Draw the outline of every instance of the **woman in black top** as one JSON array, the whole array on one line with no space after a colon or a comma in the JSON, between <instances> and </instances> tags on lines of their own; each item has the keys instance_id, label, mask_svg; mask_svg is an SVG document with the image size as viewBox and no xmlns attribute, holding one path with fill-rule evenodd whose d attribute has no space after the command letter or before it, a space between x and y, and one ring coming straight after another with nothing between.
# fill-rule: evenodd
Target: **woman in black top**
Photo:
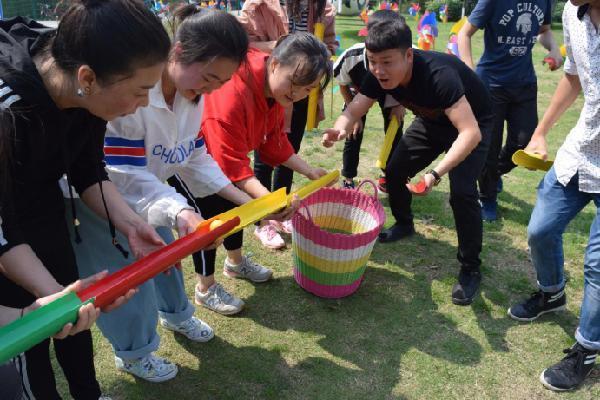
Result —
<instances>
[{"instance_id":1,"label":"woman in black top","mask_svg":"<svg viewBox=\"0 0 600 400\"><path fill-rule=\"evenodd\" d=\"M0 244L0 260L6 276L0 276L0 304L21 308L34 300L62 290L63 286L77 280L77 268L68 235L73 234L77 240L86 240L78 236L76 214L71 227L64 222L64 202L58 181L65 174L86 204L101 216L108 219L107 240L113 240L116 250L124 253L119 243L114 240L115 228L124 233L135 256L140 256L163 244L154 230L129 209L107 177L103 162L103 137L107 121L134 111L148 102L148 92L159 79L170 48L170 41L159 20L138 0L82 0L71 5L56 31L21 16L0 22L0 114L3 125L0 140L7 148L9 157L4 156L2 174L6 189L2 191L0 214L4 238ZM91 334L89 330L54 343L56 355L68 381L71 395L76 399L98 399L101 393L94 372ZM26 368L32 393L36 398L59 399L49 356L49 339L26 352Z\"/></svg>"}]
</instances>

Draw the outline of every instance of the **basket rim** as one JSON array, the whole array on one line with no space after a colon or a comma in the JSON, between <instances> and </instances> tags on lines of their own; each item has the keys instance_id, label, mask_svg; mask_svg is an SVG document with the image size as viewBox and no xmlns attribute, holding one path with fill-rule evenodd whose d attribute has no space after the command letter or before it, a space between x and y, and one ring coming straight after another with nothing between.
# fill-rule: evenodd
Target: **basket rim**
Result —
<instances>
[{"instance_id":1,"label":"basket rim","mask_svg":"<svg viewBox=\"0 0 600 400\"><path fill-rule=\"evenodd\" d=\"M308 231L314 231L311 233L321 235L321 240L316 240L318 236L312 234L308 237L303 234L305 238L314 242L322 242L329 239L347 239L351 238L358 242L359 245L364 245L375 239L372 237L377 235L385 223L385 212L383 207L379 200L361 191L351 191L347 189L343 189L327 187L311 194L301 201L300 206L293 215L292 220L293 229L297 231L294 221L302 221L300 224L304 225ZM306 217L299 211L304 207L308 208L310 202L313 201L314 197L321 196L328 192L335 193L349 193L355 196L362 196L368 199L372 205L379 223L375 227L364 232L356 233L338 233L330 232L320 227L313 222L311 218ZM358 243L353 243L349 248L355 247Z\"/></svg>"}]
</instances>

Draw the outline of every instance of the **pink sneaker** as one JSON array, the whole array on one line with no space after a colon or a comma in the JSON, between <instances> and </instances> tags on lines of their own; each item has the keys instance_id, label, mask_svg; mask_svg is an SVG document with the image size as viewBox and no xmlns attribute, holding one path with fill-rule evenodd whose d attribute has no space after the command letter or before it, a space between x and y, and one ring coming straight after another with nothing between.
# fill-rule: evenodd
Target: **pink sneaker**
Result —
<instances>
[{"instance_id":1,"label":"pink sneaker","mask_svg":"<svg viewBox=\"0 0 600 400\"><path fill-rule=\"evenodd\" d=\"M261 241L262 245L268 248L273 249L279 249L284 247L285 243L284 241L276 230L271 224L267 224L267 225L256 227L254 233L257 238Z\"/></svg>"},{"instance_id":2,"label":"pink sneaker","mask_svg":"<svg viewBox=\"0 0 600 400\"><path fill-rule=\"evenodd\" d=\"M291 220L286 220L282 222L273 220L269 220L269 224L273 226L277 232L288 234L292 234L292 225Z\"/></svg>"}]
</instances>

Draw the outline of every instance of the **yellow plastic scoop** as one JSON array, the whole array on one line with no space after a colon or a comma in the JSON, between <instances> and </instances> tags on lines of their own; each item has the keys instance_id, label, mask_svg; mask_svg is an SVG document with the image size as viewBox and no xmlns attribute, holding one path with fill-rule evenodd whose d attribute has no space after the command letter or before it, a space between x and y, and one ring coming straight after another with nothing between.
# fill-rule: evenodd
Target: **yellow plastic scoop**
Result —
<instances>
[{"instance_id":1,"label":"yellow plastic scoop","mask_svg":"<svg viewBox=\"0 0 600 400\"><path fill-rule=\"evenodd\" d=\"M528 153L523 150L518 150L512 155L512 160L516 165L527 168L527 169L547 171L551 168L553 164L553 160L543 160L539 154L532 153Z\"/></svg>"},{"instance_id":2,"label":"yellow plastic scoop","mask_svg":"<svg viewBox=\"0 0 600 400\"><path fill-rule=\"evenodd\" d=\"M294 196L298 196L300 200L306 197L317 190L339 179L340 173L338 169L327 174L316 180L310 182L304 186L291 193L287 197L287 205L289 206L293 200Z\"/></svg>"},{"instance_id":3,"label":"yellow plastic scoop","mask_svg":"<svg viewBox=\"0 0 600 400\"><path fill-rule=\"evenodd\" d=\"M391 151L392 145L397 134L399 129L399 122L396 116L392 116L387 130L385 136L383 144L376 162L376 167L378 168L385 169Z\"/></svg>"},{"instance_id":4,"label":"yellow plastic scoop","mask_svg":"<svg viewBox=\"0 0 600 400\"><path fill-rule=\"evenodd\" d=\"M227 233L223 238L231 235L241 230L245 227L254 223L262 219L266 216L275 212L287 206L287 197L285 187L256 199L204 221L199 225L199 229L209 227L212 229L220 224L216 221L227 221L237 216L240 218L240 224L235 228Z\"/></svg>"},{"instance_id":5,"label":"yellow plastic scoop","mask_svg":"<svg viewBox=\"0 0 600 400\"><path fill-rule=\"evenodd\" d=\"M289 206L295 194L302 199L320 188L325 186L338 179L340 172L336 170L316 180L312 181L289 195L286 195L286 190L283 188L225 212L204 221L198 227L198 229L212 230L220 225L219 222L227 221L237 216L241 219L238 226L222 237L227 237L260 220L269 215Z\"/></svg>"}]
</instances>

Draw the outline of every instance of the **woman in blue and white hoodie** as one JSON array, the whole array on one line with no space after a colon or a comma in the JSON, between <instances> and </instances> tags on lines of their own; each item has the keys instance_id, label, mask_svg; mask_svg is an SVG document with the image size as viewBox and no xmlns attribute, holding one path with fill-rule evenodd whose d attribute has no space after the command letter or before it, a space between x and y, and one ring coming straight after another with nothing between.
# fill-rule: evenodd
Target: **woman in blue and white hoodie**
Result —
<instances>
[{"instance_id":1,"label":"woman in blue and white hoodie","mask_svg":"<svg viewBox=\"0 0 600 400\"><path fill-rule=\"evenodd\" d=\"M230 78L246 57L248 40L245 32L235 18L222 11L200 11L193 5L180 7L174 18L175 36L170 59L161 80L149 93L149 105L131 115L116 119L109 124L105 138L105 160L110 178L129 205L159 232L167 243L173 240L171 230L176 229L181 237L192 232L203 219L201 212L206 218L251 200L249 196L232 185L206 150L202 132L199 133L203 104L201 95L219 87ZM209 326L193 316L194 308L186 298L181 271L174 269L169 275L161 275L139 288L139 292L129 303L110 315L102 315L97 324L116 350L116 367L152 382L166 381L177 374L177 366L151 353L158 349L159 339L156 330L158 312L162 326L183 334L193 341L209 341L215 335ZM243 302L225 291L214 279L215 250L207 250L194 255L198 282L196 289L196 303L222 314L235 314L243 308ZM272 272L241 255L242 232L238 232L225 240L228 256L225 262L225 274L260 282L270 279ZM82 277L109 266L113 271L122 268L127 262L110 251L110 244L97 242L92 245L88 241L75 247ZM82 235L100 237L104 224L87 209L79 212ZM185 197L165 181L172 177L191 195Z\"/></svg>"}]
</instances>

